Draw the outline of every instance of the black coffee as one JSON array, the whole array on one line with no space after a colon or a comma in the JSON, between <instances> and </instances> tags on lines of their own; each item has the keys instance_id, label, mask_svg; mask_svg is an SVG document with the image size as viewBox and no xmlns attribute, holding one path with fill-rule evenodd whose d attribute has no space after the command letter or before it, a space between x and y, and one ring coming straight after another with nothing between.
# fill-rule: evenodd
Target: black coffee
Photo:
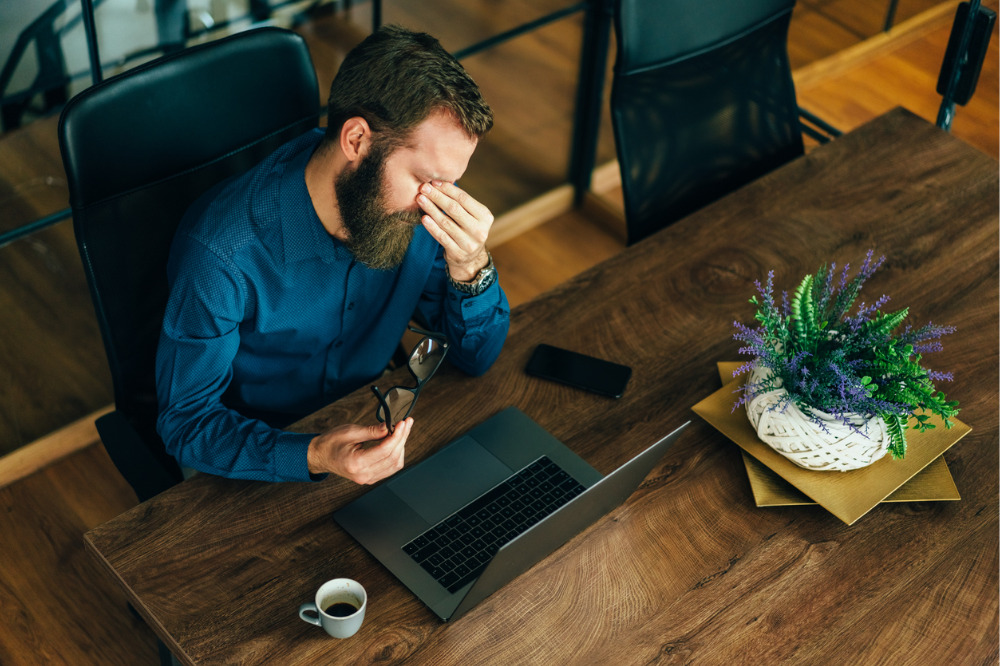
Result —
<instances>
[{"instance_id":1,"label":"black coffee","mask_svg":"<svg viewBox=\"0 0 1000 666\"><path fill-rule=\"evenodd\" d=\"M355 613L358 611L358 607L350 603L344 602L336 602L324 609L324 611L327 615L335 617L346 617Z\"/></svg>"}]
</instances>

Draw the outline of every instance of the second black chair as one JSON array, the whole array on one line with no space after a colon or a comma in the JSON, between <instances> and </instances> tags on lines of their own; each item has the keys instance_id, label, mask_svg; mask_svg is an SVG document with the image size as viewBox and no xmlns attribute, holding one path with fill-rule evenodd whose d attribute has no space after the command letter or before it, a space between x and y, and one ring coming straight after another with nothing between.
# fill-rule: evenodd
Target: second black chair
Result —
<instances>
[{"instance_id":1,"label":"second black chair","mask_svg":"<svg viewBox=\"0 0 1000 666\"><path fill-rule=\"evenodd\" d=\"M787 52L787 32L795 0L763 0L749 3L741 0L619 0L616 5L615 24L618 49L611 98L611 114L622 177L628 244L638 241L804 152L798 110Z\"/></svg>"}]
</instances>

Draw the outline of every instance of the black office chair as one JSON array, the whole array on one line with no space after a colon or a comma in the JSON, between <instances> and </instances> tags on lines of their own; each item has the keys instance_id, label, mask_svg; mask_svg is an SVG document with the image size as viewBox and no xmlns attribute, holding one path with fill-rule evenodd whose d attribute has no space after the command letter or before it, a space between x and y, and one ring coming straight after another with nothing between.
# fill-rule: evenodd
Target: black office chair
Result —
<instances>
[{"instance_id":1,"label":"black office chair","mask_svg":"<svg viewBox=\"0 0 1000 666\"><path fill-rule=\"evenodd\" d=\"M670 0L618 0L614 20L618 47L611 93L612 121L622 178L628 244L632 244L803 153L802 131L787 52L787 32L795 0Z\"/></svg>"},{"instance_id":2,"label":"black office chair","mask_svg":"<svg viewBox=\"0 0 1000 666\"><path fill-rule=\"evenodd\" d=\"M304 39L292 32L275 28L259 28L172 54L109 79L69 100L58 123L60 146L68 181L76 236L109 363L114 387L115 411L97 420L97 429L112 460L142 502L181 480L181 471L156 433L155 355L167 296L166 264L171 241L183 213L198 196L220 180L249 168L284 142L318 125L320 102L315 71Z\"/></svg>"}]
</instances>

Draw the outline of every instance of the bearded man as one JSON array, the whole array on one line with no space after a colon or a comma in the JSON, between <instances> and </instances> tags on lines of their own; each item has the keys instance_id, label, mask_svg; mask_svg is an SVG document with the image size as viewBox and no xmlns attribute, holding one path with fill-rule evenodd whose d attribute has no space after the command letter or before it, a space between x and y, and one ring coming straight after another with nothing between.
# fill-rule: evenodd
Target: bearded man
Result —
<instances>
[{"instance_id":1,"label":"bearded man","mask_svg":"<svg viewBox=\"0 0 1000 666\"><path fill-rule=\"evenodd\" d=\"M349 53L330 88L327 129L316 129L282 146L250 171L215 187L190 208L174 240L168 270L171 289L157 356L158 430L168 450L183 466L226 477L276 481L318 480L331 473L362 483L373 483L401 469L413 418L369 425L345 424L315 435L286 432L282 428L381 375L412 318L447 337L449 361L472 376L485 372L498 356L509 326L509 306L485 246L493 218L488 209L454 184L463 175L480 138L493 126L492 112L467 72L433 37L391 26L378 30Z\"/></svg>"}]
</instances>

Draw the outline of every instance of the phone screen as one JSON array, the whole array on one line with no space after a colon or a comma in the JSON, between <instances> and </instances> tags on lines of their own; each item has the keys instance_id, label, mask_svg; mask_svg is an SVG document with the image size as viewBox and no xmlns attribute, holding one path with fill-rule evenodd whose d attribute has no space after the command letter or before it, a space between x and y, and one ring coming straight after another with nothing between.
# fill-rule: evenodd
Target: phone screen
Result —
<instances>
[{"instance_id":1,"label":"phone screen","mask_svg":"<svg viewBox=\"0 0 1000 666\"><path fill-rule=\"evenodd\" d=\"M621 398L632 372L630 367L591 356L545 344L539 344L535 349L526 367L526 372L531 375L569 385L580 389L615 398Z\"/></svg>"}]
</instances>

